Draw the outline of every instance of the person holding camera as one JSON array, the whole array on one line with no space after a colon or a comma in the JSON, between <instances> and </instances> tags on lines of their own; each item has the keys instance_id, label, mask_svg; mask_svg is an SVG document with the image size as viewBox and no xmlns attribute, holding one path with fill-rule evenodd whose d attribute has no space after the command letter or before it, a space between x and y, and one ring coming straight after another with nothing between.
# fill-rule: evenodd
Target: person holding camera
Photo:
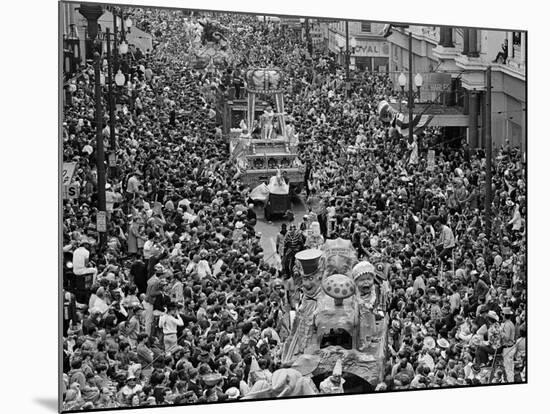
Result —
<instances>
[{"instance_id":1,"label":"person holding camera","mask_svg":"<svg viewBox=\"0 0 550 414\"><path fill-rule=\"evenodd\" d=\"M159 323L159 327L163 330L164 348L165 353L171 351L177 344L177 328L183 326L183 321L177 311L177 304L171 301L168 305L166 313L160 316Z\"/></svg>"}]
</instances>

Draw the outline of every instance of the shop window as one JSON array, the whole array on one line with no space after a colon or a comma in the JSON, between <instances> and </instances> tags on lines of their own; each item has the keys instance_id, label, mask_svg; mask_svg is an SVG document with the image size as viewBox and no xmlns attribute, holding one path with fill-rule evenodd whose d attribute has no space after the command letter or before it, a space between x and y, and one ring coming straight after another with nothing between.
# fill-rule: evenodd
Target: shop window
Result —
<instances>
[{"instance_id":1,"label":"shop window","mask_svg":"<svg viewBox=\"0 0 550 414\"><path fill-rule=\"evenodd\" d=\"M364 32L370 33L371 31L371 23L369 22L361 22L361 31Z\"/></svg>"},{"instance_id":2,"label":"shop window","mask_svg":"<svg viewBox=\"0 0 550 414\"><path fill-rule=\"evenodd\" d=\"M522 126L512 121L508 120L508 138L511 146L514 147L520 147L521 145L522 133Z\"/></svg>"}]
</instances>

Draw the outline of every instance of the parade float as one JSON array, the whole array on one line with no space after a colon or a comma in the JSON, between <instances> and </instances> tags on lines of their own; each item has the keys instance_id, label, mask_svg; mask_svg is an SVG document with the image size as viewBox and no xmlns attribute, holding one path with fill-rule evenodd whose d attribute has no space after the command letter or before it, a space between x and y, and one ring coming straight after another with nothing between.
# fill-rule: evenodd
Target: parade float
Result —
<instances>
[{"instance_id":1,"label":"parade float","mask_svg":"<svg viewBox=\"0 0 550 414\"><path fill-rule=\"evenodd\" d=\"M380 120L385 124L391 125L400 136L408 135L409 125L410 122L408 114L398 111L392 107L391 103L396 104L394 101L390 102L383 100L378 103L378 115ZM416 134L426 127L428 127L434 116L428 114L420 113L415 115L412 119L413 133Z\"/></svg>"},{"instance_id":2,"label":"parade float","mask_svg":"<svg viewBox=\"0 0 550 414\"><path fill-rule=\"evenodd\" d=\"M359 261L350 240L339 239L329 240L319 249L308 249L296 254L295 279L302 291L302 295L293 318L291 332L283 346L281 358L283 366L298 368L306 361L313 364L311 376L316 385L332 373L337 361L341 361L345 392L371 392L383 378L386 358L388 317L386 313L386 305L389 289L387 278L388 265L375 257L370 258L373 262Z\"/></svg>"},{"instance_id":3,"label":"parade float","mask_svg":"<svg viewBox=\"0 0 550 414\"><path fill-rule=\"evenodd\" d=\"M232 128L229 137L230 153L240 172L239 179L245 184L253 188L263 183L267 184L272 177L277 175L278 169L289 185L292 192L300 193L303 187L305 167L298 158L297 149L297 138L285 112L283 93L283 73L277 68L252 68L246 72L247 93L246 110L242 115L238 128ZM262 107L264 111L258 114L258 106ZM267 102L273 100L275 109Z\"/></svg>"},{"instance_id":4,"label":"parade float","mask_svg":"<svg viewBox=\"0 0 550 414\"><path fill-rule=\"evenodd\" d=\"M189 51L184 58L193 68L210 70L216 67L223 67L224 62L230 62L233 58L233 54L229 43L225 35L227 29L216 20L205 17L200 19L194 24L189 23L190 39L190 46Z\"/></svg>"}]
</instances>

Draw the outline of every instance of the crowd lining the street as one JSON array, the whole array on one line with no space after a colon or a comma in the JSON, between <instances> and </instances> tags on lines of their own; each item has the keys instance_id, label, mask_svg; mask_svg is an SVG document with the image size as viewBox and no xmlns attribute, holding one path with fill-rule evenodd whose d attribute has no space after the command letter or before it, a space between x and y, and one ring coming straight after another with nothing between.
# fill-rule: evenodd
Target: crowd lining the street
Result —
<instances>
[{"instance_id":1,"label":"crowd lining the street","mask_svg":"<svg viewBox=\"0 0 550 414\"><path fill-rule=\"evenodd\" d=\"M154 50L132 55L130 84L121 89L117 109L117 166L108 169L107 200L108 232L101 252L96 226L97 184L93 69L84 66L75 81L77 88L64 108L63 161L77 163L74 181L80 186L80 198L63 201L63 250L70 255L75 278L90 275L92 284L86 303L78 302L75 294L64 290L63 339L64 410L71 410L236 400L262 389L280 389L280 351L290 329L284 316L295 304L299 286L291 265L293 253L337 236L351 240L361 260L381 259L389 264L388 357L385 378L375 388L382 391L524 381L526 352L526 167L520 151L507 145L494 151L492 231L486 235L483 219L485 200L485 151L442 143L436 129L425 129L411 144L378 119L377 104L394 94L387 74L357 73L349 99L346 94L343 69L332 56L308 53L298 34L252 16L223 14L216 16L228 58L222 63L195 70L185 56L203 43L204 16L180 11L130 9L135 24L154 35ZM244 88L244 70L253 67L278 66L285 75L285 105L299 142L300 160L306 165L305 200L308 212L303 224L290 223L276 239L281 264L265 257L255 225L258 219L247 195L251 191L234 178L238 170L230 158L215 108L219 95L233 96ZM427 149L436 149L435 170L427 171ZM311 226L319 230L316 240L306 240L301 231ZM339 385L314 388L319 393L344 391ZM104 145L110 151L108 122L104 122ZM283 395L300 395L299 388Z\"/></svg>"}]
</instances>

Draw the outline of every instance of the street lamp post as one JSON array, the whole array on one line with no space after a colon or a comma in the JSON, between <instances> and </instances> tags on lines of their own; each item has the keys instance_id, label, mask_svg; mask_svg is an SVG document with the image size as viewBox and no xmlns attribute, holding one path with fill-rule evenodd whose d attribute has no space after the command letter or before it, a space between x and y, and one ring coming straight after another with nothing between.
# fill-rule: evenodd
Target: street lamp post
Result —
<instances>
[{"instance_id":1,"label":"street lamp post","mask_svg":"<svg viewBox=\"0 0 550 414\"><path fill-rule=\"evenodd\" d=\"M345 59L346 65L345 64L346 70L346 93L348 98L349 98L351 94L350 81L350 60L349 39L349 28L348 21L345 22L346 44L346 61Z\"/></svg>"},{"instance_id":2,"label":"street lamp post","mask_svg":"<svg viewBox=\"0 0 550 414\"><path fill-rule=\"evenodd\" d=\"M113 27L114 41L113 45L114 63L114 71L118 71L119 67L118 56L118 48L117 29L118 31L117 24L117 16L115 12L115 8L112 9L113 21Z\"/></svg>"},{"instance_id":3,"label":"street lamp post","mask_svg":"<svg viewBox=\"0 0 550 414\"><path fill-rule=\"evenodd\" d=\"M105 160L102 131L102 116L101 69L101 55L97 50L94 54L94 74L95 90L96 122L96 159L98 174L98 192L97 196L98 210L98 216L106 217L106 202L105 185L106 181L105 172ZM90 39L95 42L98 32L98 19L103 13L103 8L99 5L93 5L82 3L79 8L79 12L87 19L87 31ZM100 250L105 246L106 236L106 228L101 228L98 224L99 240Z\"/></svg>"},{"instance_id":4,"label":"street lamp post","mask_svg":"<svg viewBox=\"0 0 550 414\"><path fill-rule=\"evenodd\" d=\"M413 108L414 104L413 93L413 79L412 75L413 71L412 62L413 62L412 55L412 33L409 28L409 35L408 42L409 52L408 56L409 64L409 105L409 135L408 139L411 144L413 141Z\"/></svg>"},{"instance_id":5,"label":"street lamp post","mask_svg":"<svg viewBox=\"0 0 550 414\"><path fill-rule=\"evenodd\" d=\"M404 94L404 89L407 82L407 79L404 73L402 71L398 78L398 82L401 89L401 92L399 104L399 110L401 113L402 109L402 102Z\"/></svg>"},{"instance_id":6,"label":"street lamp post","mask_svg":"<svg viewBox=\"0 0 550 414\"><path fill-rule=\"evenodd\" d=\"M413 113L415 94L414 95L411 82L409 81L408 89L408 93L407 104L409 111L409 139L411 143L413 138L412 132L414 127L413 122ZM407 85L407 77L402 71L398 78L398 83L401 89L400 101L399 106L399 110L401 113L402 105L402 100L404 93L405 86ZM420 90L422 86L423 82L423 78L421 74L417 73L414 78L414 83L417 89L417 95L420 100ZM412 71L409 71L408 78L411 79L412 77Z\"/></svg>"},{"instance_id":7,"label":"street lamp post","mask_svg":"<svg viewBox=\"0 0 550 414\"><path fill-rule=\"evenodd\" d=\"M491 223L492 216L491 212L492 208L492 129L492 87L491 66L489 66L486 71L485 78L486 76L486 107L485 114L486 112L485 129L485 142L486 174L485 181L486 186L485 203L485 233L490 240L492 232Z\"/></svg>"},{"instance_id":8,"label":"street lamp post","mask_svg":"<svg viewBox=\"0 0 550 414\"><path fill-rule=\"evenodd\" d=\"M115 166L116 162L116 140L115 125L114 102L112 90L113 77L113 73L111 55L111 48L110 29L106 27L107 47L108 71L108 93L109 111L110 143L110 147L109 164L111 168L111 174L115 176L116 168Z\"/></svg>"}]
</instances>

